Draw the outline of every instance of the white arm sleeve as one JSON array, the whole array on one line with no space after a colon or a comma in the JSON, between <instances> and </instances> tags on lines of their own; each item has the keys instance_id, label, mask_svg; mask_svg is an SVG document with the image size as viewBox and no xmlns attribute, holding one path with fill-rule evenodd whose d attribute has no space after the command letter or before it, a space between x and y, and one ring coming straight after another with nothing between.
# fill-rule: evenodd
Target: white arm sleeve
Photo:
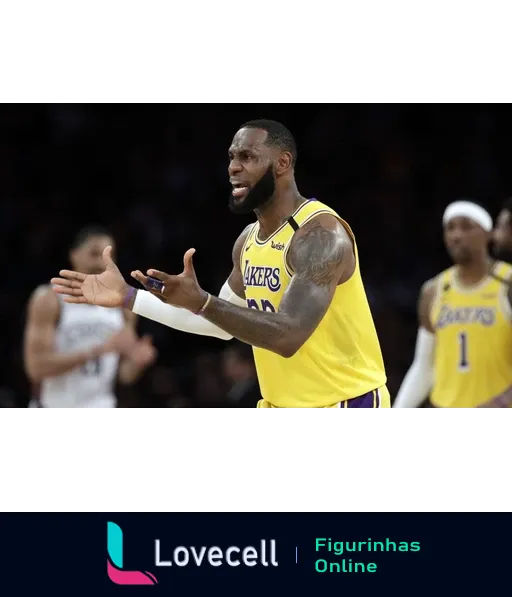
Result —
<instances>
[{"instance_id":1,"label":"white arm sleeve","mask_svg":"<svg viewBox=\"0 0 512 597\"><path fill-rule=\"evenodd\" d=\"M199 335L216 337L225 340L231 340L232 336L217 326L202 317L187 310L170 305L164 303L147 291L138 290L133 307L133 312L139 315L180 331L192 333ZM246 307L246 301L237 296L232 290L226 280L219 294L219 298L236 305Z\"/></svg>"},{"instance_id":2,"label":"white arm sleeve","mask_svg":"<svg viewBox=\"0 0 512 597\"><path fill-rule=\"evenodd\" d=\"M433 363L433 356L436 336L421 326L418 331L414 360L403 381L392 408L416 408L426 399L433 385L434 378Z\"/></svg>"}]
</instances>

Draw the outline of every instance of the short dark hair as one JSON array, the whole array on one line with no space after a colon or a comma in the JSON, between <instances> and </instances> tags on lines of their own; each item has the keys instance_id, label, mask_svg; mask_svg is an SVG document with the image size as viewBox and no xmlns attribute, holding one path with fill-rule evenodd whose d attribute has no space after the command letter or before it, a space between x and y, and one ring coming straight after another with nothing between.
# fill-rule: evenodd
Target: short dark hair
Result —
<instances>
[{"instance_id":1,"label":"short dark hair","mask_svg":"<svg viewBox=\"0 0 512 597\"><path fill-rule=\"evenodd\" d=\"M112 233L105 227L97 224L92 224L94 225L89 225L81 229L76 235L71 245L71 249L75 249L80 247L92 237L96 237L105 236L112 237Z\"/></svg>"},{"instance_id":2,"label":"short dark hair","mask_svg":"<svg viewBox=\"0 0 512 597\"><path fill-rule=\"evenodd\" d=\"M297 149L295 140L292 134L287 127L277 121L265 119L257 119L246 122L241 128L257 128L267 131L268 135L266 140L266 144L278 147L285 151L291 152L292 157L292 162L294 166L297 159Z\"/></svg>"}]
</instances>

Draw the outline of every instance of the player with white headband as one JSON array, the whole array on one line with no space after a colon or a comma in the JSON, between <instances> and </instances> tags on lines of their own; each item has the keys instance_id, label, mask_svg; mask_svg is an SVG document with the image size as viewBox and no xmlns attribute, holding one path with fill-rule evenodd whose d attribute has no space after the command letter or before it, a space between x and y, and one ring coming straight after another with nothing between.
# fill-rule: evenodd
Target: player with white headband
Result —
<instances>
[{"instance_id":1,"label":"player with white headband","mask_svg":"<svg viewBox=\"0 0 512 597\"><path fill-rule=\"evenodd\" d=\"M419 324L414 360L404 379L393 406L397 408L417 408L429 395L432 406L456 408L481 407L509 407L512 403L512 294L511 290L512 266L500 261L493 261L488 251L493 227L492 218L486 210L471 201L456 201L446 208L443 218L444 241L454 265L423 285L418 306Z\"/></svg>"}]
</instances>

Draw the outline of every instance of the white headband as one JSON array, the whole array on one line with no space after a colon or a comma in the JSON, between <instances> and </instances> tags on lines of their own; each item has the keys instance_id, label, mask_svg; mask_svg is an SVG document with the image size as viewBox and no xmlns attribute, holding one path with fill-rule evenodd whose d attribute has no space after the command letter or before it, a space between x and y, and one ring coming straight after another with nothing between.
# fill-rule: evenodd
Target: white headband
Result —
<instances>
[{"instance_id":1,"label":"white headband","mask_svg":"<svg viewBox=\"0 0 512 597\"><path fill-rule=\"evenodd\" d=\"M457 201L450 204L446 209L443 216L443 224L446 224L455 217L465 217L470 219L479 225L486 231L490 232L493 227L492 219L489 213L484 209L478 205L469 201Z\"/></svg>"}]
</instances>

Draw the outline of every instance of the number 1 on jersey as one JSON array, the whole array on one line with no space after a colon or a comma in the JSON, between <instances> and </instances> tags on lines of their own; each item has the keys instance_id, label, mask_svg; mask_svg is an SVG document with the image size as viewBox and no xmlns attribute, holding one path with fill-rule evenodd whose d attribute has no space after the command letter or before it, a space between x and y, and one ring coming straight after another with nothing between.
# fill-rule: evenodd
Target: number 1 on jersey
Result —
<instances>
[{"instance_id":1,"label":"number 1 on jersey","mask_svg":"<svg viewBox=\"0 0 512 597\"><path fill-rule=\"evenodd\" d=\"M458 369L461 371L465 371L469 370L468 355L468 347L467 336L466 332L461 332L458 334L459 346L459 358Z\"/></svg>"}]
</instances>

